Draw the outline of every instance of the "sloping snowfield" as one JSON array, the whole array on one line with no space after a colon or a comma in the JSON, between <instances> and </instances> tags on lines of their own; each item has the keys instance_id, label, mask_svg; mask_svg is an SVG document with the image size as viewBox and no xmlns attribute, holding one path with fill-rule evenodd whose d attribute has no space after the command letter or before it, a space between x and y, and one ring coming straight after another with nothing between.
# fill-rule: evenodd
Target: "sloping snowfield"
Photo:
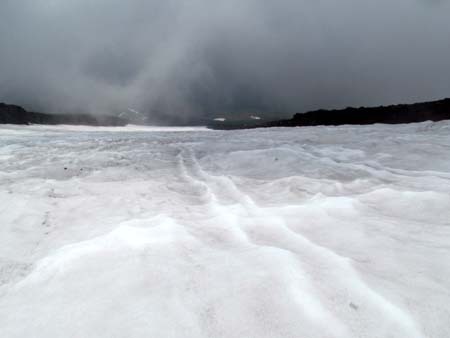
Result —
<instances>
[{"instance_id":1,"label":"sloping snowfield","mask_svg":"<svg viewBox=\"0 0 450 338\"><path fill-rule=\"evenodd\" d=\"M39 338L248 337L341 337L450 338L450 123L442 122L394 126L324 127L219 132L197 129L46 127L0 127L0 338Z\"/></svg>"}]
</instances>

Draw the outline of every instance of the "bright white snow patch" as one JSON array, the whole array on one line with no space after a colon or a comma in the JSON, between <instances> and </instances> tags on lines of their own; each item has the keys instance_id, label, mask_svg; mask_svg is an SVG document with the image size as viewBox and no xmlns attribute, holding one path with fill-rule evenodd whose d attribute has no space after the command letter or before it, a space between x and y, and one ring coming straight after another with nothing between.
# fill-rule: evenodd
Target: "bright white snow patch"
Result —
<instances>
[{"instance_id":1,"label":"bright white snow patch","mask_svg":"<svg viewBox=\"0 0 450 338\"><path fill-rule=\"evenodd\" d=\"M222 122L226 121L226 118L215 118L214 121Z\"/></svg>"},{"instance_id":2,"label":"bright white snow patch","mask_svg":"<svg viewBox=\"0 0 450 338\"><path fill-rule=\"evenodd\" d=\"M136 110L135 110L131 108L126 109L130 112L131 112L137 115L141 115L141 113Z\"/></svg>"},{"instance_id":3,"label":"bright white snow patch","mask_svg":"<svg viewBox=\"0 0 450 338\"><path fill-rule=\"evenodd\" d=\"M175 134L159 128L18 127L0 126L0 334L1 338L24 337L355 337L421 337L448 338L450 333L450 124L444 122L394 126L287 128L221 132L179 128Z\"/></svg>"}]
</instances>

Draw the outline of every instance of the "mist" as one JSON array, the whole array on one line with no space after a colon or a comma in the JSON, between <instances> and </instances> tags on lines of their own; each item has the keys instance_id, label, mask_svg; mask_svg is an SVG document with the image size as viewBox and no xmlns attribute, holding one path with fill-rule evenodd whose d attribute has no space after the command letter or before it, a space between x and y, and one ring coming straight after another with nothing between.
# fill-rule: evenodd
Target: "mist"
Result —
<instances>
[{"instance_id":1,"label":"mist","mask_svg":"<svg viewBox=\"0 0 450 338\"><path fill-rule=\"evenodd\" d=\"M241 114L256 112L263 116L276 114L281 117L316 108L339 108L347 106L374 105L437 99L450 96L450 3L446 1L399 0L395 1L269 0L264 2L251 0L194 0L188 1L120 0L3 0L0 7L0 101L24 105L27 109L61 113L86 112L96 114L117 114L129 108L143 113L151 123L193 123L225 114Z\"/></svg>"}]
</instances>

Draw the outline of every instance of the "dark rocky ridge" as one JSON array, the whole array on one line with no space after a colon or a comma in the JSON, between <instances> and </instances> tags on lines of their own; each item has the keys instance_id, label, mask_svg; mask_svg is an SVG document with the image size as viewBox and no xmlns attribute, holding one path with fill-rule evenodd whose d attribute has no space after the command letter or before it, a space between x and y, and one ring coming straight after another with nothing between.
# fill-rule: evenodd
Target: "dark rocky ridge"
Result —
<instances>
[{"instance_id":1,"label":"dark rocky ridge","mask_svg":"<svg viewBox=\"0 0 450 338\"><path fill-rule=\"evenodd\" d=\"M329 125L363 125L379 123L390 124L412 123L416 122L450 120L450 98L430 102L374 107L347 108L338 110L319 110L303 113L296 113L292 119L265 122L257 121L236 121L212 123L209 127L215 129L242 129L264 127L287 127ZM50 114L27 111L19 106L0 103L0 124L40 124L55 125L60 124L102 126L124 126L129 122L121 117L103 115L95 116L84 114Z\"/></svg>"},{"instance_id":2,"label":"dark rocky ridge","mask_svg":"<svg viewBox=\"0 0 450 338\"><path fill-rule=\"evenodd\" d=\"M379 123L390 124L397 124L430 121L437 121L450 119L450 99L438 100L440 101L411 104L405 104L367 108L366 107L354 108L348 108L340 110L321 110L313 111L302 114L295 114L291 120L276 121L269 124L273 126L303 126L326 125L334 125L353 124L362 125Z\"/></svg>"},{"instance_id":3,"label":"dark rocky ridge","mask_svg":"<svg viewBox=\"0 0 450 338\"><path fill-rule=\"evenodd\" d=\"M35 112L30 112L19 106L0 103L0 124L18 124L22 125L35 124L56 125L60 124L77 125L102 126L125 126L128 122L121 118L113 116L94 116L86 114L51 114Z\"/></svg>"},{"instance_id":4,"label":"dark rocky ridge","mask_svg":"<svg viewBox=\"0 0 450 338\"><path fill-rule=\"evenodd\" d=\"M216 123L210 127L214 129L240 129L264 127L287 127L310 126L316 126L323 125L327 126L348 125L363 125L379 123L384 124L397 124L430 121L450 120L450 99L448 98L443 100L412 104L404 104L387 106L373 107L347 108L339 110L319 110L295 114L292 119L258 123L247 122L238 124Z\"/></svg>"}]
</instances>

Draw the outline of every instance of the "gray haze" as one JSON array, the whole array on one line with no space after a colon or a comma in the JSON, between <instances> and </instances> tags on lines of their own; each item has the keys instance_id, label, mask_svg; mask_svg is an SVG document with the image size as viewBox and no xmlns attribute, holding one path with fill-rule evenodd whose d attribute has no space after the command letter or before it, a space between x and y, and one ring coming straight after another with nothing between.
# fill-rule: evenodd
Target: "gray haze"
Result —
<instances>
[{"instance_id":1,"label":"gray haze","mask_svg":"<svg viewBox=\"0 0 450 338\"><path fill-rule=\"evenodd\" d=\"M437 99L450 96L450 3L445 0L264 0L125 0L0 0L0 101L25 105L28 109L58 112L116 113L131 108L144 112L154 121L178 122L195 121L204 117L211 118L227 112L241 113L249 112L290 114L308 109L395 103Z\"/></svg>"}]
</instances>

